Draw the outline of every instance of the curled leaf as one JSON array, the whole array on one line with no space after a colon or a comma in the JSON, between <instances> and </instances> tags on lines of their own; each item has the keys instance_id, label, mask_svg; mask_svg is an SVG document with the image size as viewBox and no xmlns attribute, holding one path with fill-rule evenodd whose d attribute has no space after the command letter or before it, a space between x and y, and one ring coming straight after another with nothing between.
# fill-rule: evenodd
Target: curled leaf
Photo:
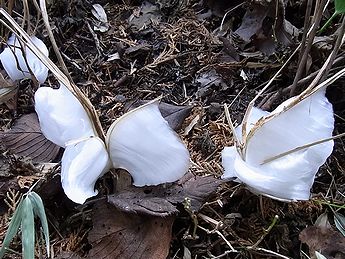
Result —
<instances>
[{"instance_id":1,"label":"curled leaf","mask_svg":"<svg viewBox=\"0 0 345 259\"><path fill-rule=\"evenodd\" d=\"M61 147L65 147L67 142L78 139L87 138L95 135L91 122L85 110L79 101L66 87L63 83L60 83L60 89L53 89L49 87L40 87L35 94L35 109L38 115L41 129L45 137Z\"/></svg>"},{"instance_id":2,"label":"curled leaf","mask_svg":"<svg viewBox=\"0 0 345 259\"><path fill-rule=\"evenodd\" d=\"M323 88L298 103L288 110L282 112L286 106L296 100L296 97L291 98L280 105L270 114L261 110L256 108L252 110L247 123L247 133L253 126L257 127L253 134L248 140L245 149L245 154L239 154L238 150L234 147L226 147L222 153L222 162L225 170L224 178L237 177L239 181L244 183L259 193L279 199L288 200L308 200L310 195L310 190L319 167L324 163L333 150L333 140L303 148L295 152L287 153L295 149L320 140L330 138L332 134L334 126L333 110L331 105L325 96L325 89ZM272 115L278 115L273 117L264 124L260 124L261 118L266 117ZM239 137L242 130L240 125L236 130ZM287 155L278 156L285 153Z\"/></svg>"},{"instance_id":3,"label":"curled leaf","mask_svg":"<svg viewBox=\"0 0 345 259\"><path fill-rule=\"evenodd\" d=\"M73 201L80 204L84 203L87 198L97 195L97 191L94 190L94 186L98 178L100 177L109 169L110 165L109 156L102 140L97 137L93 137L74 144L72 143L67 146L62 158L61 175L62 186L66 195Z\"/></svg>"},{"instance_id":4,"label":"curled leaf","mask_svg":"<svg viewBox=\"0 0 345 259\"><path fill-rule=\"evenodd\" d=\"M182 177L187 171L189 167L189 153L185 146L176 134L170 127L159 111L157 102L154 101L132 110L113 123L108 131L106 141L111 160L115 168L121 168L127 170L132 176L134 180L134 185L138 186L151 185L175 181Z\"/></svg>"},{"instance_id":5,"label":"curled leaf","mask_svg":"<svg viewBox=\"0 0 345 259\"><path fill-rule=\"evenodd\" d=\"M13 35L8 39L7 45L8 45L0 55L0 59L3 66L9 76L13 81L18 80L25 78L31 78L30 69L39 83L44 83L48 75L48 69L41 61L28 47L24 47L25 49L24 54L19 41L15 35ZM47 48L45 44L41 40L34 36L30 36L32 41L43 54L47 57L49 53Z\"/></svg>"}]
</instances>

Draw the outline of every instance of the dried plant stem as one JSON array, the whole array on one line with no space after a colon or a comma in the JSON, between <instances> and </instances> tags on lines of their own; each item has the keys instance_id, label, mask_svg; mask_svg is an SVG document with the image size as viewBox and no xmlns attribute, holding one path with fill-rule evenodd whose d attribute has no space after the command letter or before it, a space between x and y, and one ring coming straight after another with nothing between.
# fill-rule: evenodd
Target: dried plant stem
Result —
<instances>
[{"instance_id":1,"label":"dried plant stem","mask_svg":"<svg viewBox=\"0 0 345 259\"><path fill-rule=\"evenodd\" d=\"M269 233L273 228L276 224L279 218L278 214L277 216L276 214L272 221L270 225L266 230L265 228L263 235L259 238L255 244L247 248L250 249L256 249L256 248L263 240L268 233L269 235Z\"/></svg>"},{"instance_id":2,"label":"dried plant stem","mask_svg":"<svg viewBox=\"0 0 345 259\"><path fill-rule=\"evenodd\" d=\"M299 44L299 45L295 50L290 56L288 59L276 73L269 81L264 88L259 91L259 92L253 99L249 104L245 113L242 124L242 143L244 146L245 148L247 141L247 134L246 130L248 118L250 113L253 108L256 101L263 93L263 92L267 90L268 88L280 74L282 71L287 65L298 51L301 46L301 44Z\"/></svg>"},{"instance_id":3,"label":"dried plant stem","mask_svg":"<svg viewBox=\"0 0 345 259\"><path fill-rule=\"evenodd\" d=\"M68 77L71 82L72 80L72 79L64 62L61 54L58 47L55 39L50 25L46 7L46 3L45 0L40 0L40 7L43 20L48 33L49 38L52 44L54 51L62 70L63 70L64 74Z\"/></svg>"},{"instance_id":4,"label":"dried plant stem","mask_svg":"<svg viewBox=\"0 0 345 259\"><path fill-rule=\"evenodd\" d=\"M335 59L343 42L343 40L345 29L345 18L343 14L342 18L342 22L340 26L338 35L333 49L330 56L330 61L327 63L322 75L321 80L322 82L326 78L330 69L335 61Z\"/></svg>"},{"instance_id":5,"label":"dried plant stem","mask_svg":"<svg viewBox=\"0 0 345 259\"><path fill-rule=\"evenodd\" d=\"M305 48L304 50L300 52L301 57L293 84L293 86L291 89L290 93L290 97L295 95L297 90L297 83L300 78L302 73L304 70L308 57L311 47L321 20L323 12L323 9L327 1L323 0L319 0L319 5L315 4L314 18L314 22L312 27L310 31L311 32L306 35L306 43Z\"/></svg>"},{"instance_id":6,"label":"dried plant stem","mask_svg":"<svg viewBox=\"0 0 345 259\"><path fill-rule=\"evenodd\" d=\"M283 108L280 112L272 113L269 115L260 119L249 132L247 137L247 141L254 135L256 131L264 125L264 124L290 109L302 101L322 88L328 86L337 80L341 77L345 75L345 68L344 68L338 72L331 77L324 81L319 84L320 85L315 86L312 84L305 90L293 100ZM326 62L329 62L329 57ZM321 69L319 73L322 73Z\"/></svg>"},{"instance_id":7,"label":"dried plant stem","mask_svg":"<svg viewBox=\"0 0 345 259\"><path fill-rule=\"evenodd\" d=\"M332 137L320 140L297 147L288 151L282 153L271 158L264 160L262 164L261 162L261 165L268 163L285 156L298 151L311 147L316 145L321 144L325 142L337 139L345 136L345 133L342 133L335 136L332 136Z\"/></svg>"},{"instance_id":8,"label":"dried plant stem","mask_svg":"<svg viewBox=\"0 0 345 259\"><path fill-rule=\"evenodd\" d=\"M305 15L304 25L303 28L304 28L303 33L301 44L301 48L300 50L298 64L298 68L292 85L292 89L296 89L298 80L300 79L303 69L305 65L301 66L302 60L303 55L305 52L307 37L307 31L309 31L305 28L309 28L310 22L310 15L312 7L313 1L314 0L308 0Z\"/></svg>"},{"instance_id":9,"label":"dried plant stem","mask_svg":"<svg viewBox=\"0 0 345 259\"><path fill-rule=\"evenodd\" d=\"M291 85L274 93L273 95L263 102L262 103L259 107L264 110L269 110L274 101L278 99L281 96L289 93L293 85L291 83ZM297 86L298 87L301 85L303 85L309 82L315 78L321 69L320 69L316 71L303 78L298 81ZM341 55L337 57L333 63L333 65L335 65L341 62L345 59L345 55ZM329 73L330 72L336 70L335 67L334 69L330 69Z\"/></svg>"}]
</instances>

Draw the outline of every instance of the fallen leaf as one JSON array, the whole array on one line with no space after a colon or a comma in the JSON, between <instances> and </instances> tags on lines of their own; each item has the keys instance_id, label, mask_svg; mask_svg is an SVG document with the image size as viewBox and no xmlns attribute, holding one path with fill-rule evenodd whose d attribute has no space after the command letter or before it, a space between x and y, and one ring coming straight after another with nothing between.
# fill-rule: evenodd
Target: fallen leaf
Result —
<instances>
[{"instance_id":1,"label":"fallen leaf","mask_svg":"<svg viewBox=\"0 0 345 259\"><path fill-rule=\"evenodd\" d=\"M272 54L275 50L277 42L285 46L289 46L293 43L293 39L296 35L297 37L298 29L285 19L285 6L283 0L276 1L255 3L249 6L242 20L241 26L233 33L241 45L242 48L251 42L260 50L264 53L268 55ZM276 14L277 10L276 5L278 2L278 14Z\"/></svg>"},{"instance_id":2,"label":"fallen leaf","mask_svg":"<svg viewBox=\"0 0 345 259\"><path fill-rule=\"evenodd\" d=\"M171 128L175 130L176 130L180 129L186 117L188 117L192 109L192 107L188 106L178 106L161 102L160 102L158 107L163 117L168 123ZM125 109L126 112L148 102L149 101L144 101L140 100L128 104L126 108Z\"/></svg>"},{"instance_id":3,"label":"fallen leaf","mask_svg":"<svg viewBox=\"0 0 345 259\"><path fill-rule=\"evenodd\" d=\"M81 257L75 253L73 252L66 251L62 251L62 252L53 258L58 259L80 259L83 257Z\"/></svg>"},{"instance_id":4,"label":"fallen leaf","mask_svg":"<svg viewBox=\"0 0 345 259\"><path fill-rule=\"evenodd\" d=\"M329 259L338 258L345 258L345 237L337 231L323 227L309 226L300 233L299 238L302 242L307 244L309 248L310 255L314 255L316 250Z\"/></svg>"},{"instance_id":5,"label":"fallen leaf","mask_svg":"<svg viewBox=\"0 0 345 259\"><path fill-rule=\"evenodd\" d=\"M174 217L168 217L164 218L149 216L140 216L119 211L102 200L95 205L93 217L93 228L89 234L88 239L92 247L87 258L112 259L112 258L123 259L149 258L162 259L166 259L168 255L170 246Z\"/></svg>"},{"instance_id":6,"label":"fallen leaf","mask_svg":"<svg viewBox=\"0 0 345 259\"><path fill-rule=\"evenodd\" d=\"M212 176L208 176L204 177L200 176L194 176L184 181L186 182L175 183L169 186L165 186L164 184L156 186L138 187L130 186L118 193L108 196L108 202L110 203L120 210L125 212L138 213L163 217L178 213L176 205L184 202L185 198L189 198L191 202L190 210L195 211L199 210L206 198L215 191L222 181L217 179Z\"/></svg>"},{"instance_id":7,"label":"fallen leaf","mask_svg":"<svg viewBox=\"0 0 345 259\"><path fill-rule=\"evenodd\" d=\"M6 148L16 155L21 156L31 157L34 162L48 162L53 160L57 155L59 151L60 147L59 147L50 141L45 138L40 129L38 119L36 113L24 115L17 120L14 125L9 131L0 133L0 139L5 148Z\"/></svg>"},{"instance_id":8,"label":"fallen leaf","mask_svg":"<svg viewBox=\"0 0 345 259\"><path fill-rule=\"evenodd\" d=\"M107 23L108 22L106 13L103 7L99 4L95 4L92 6L93 8L91 11L95 18L100 21L104 23Z\"/></svg>"},{"instance_id":9,"label":"fallen leaf","mask_svg":"<svg viewBox=\"0 0 345 259\"><path fill-rule=\"evenodd\" d=\"M139 9L134 11L134 12L129 19L129 24L133 29L142 30L153 23L159 24L159 23L161 19L161 15L158 6L153 4L148 1L144 1Z\"/></svg>"},{"instance_id":10,"label":"fallen leaf","mask_svg":"<svg viewBox=\"0 0 345 259\"><path fill-rule=\"evenodd\" d=\"M95 4L92 6L93 8L91 11L93 15L97 20L98 21L94 21L94 30L104 32L108 31L109 28L107 16L105 11L101 5L99 4Z\"/></svg>"}]
</instances>

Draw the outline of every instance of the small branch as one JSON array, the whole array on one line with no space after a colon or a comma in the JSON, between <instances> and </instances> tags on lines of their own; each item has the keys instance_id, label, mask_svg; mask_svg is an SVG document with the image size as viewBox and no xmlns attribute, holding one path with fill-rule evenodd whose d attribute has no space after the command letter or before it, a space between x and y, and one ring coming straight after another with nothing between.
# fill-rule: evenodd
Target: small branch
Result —
<instances>
[{"instance_id":1,"label":"small branch","mask_svg":"<svg viewBox=\"0 0 345 259\"><path fill-rule=\"evenodd\" d=\"M277 216L276 214L275 217L274 216L273 220L268 228L264 230L264 231L263 235L259 238L255 244L247 248L250 249L256 249L256 248L263 240L276 224L279 218L278 214Z\"/></svg>"}]
</instances>

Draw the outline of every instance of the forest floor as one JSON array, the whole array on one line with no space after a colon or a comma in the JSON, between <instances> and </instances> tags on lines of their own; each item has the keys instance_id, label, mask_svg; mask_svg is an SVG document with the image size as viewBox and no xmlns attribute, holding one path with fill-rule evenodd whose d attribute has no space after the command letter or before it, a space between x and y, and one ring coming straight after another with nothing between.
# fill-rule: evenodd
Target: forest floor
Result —
<instances>
[{"instance_id":1,"label":"forest floor","mask_svg":"<svg viewBox=\"0 0 345 259\"><path fill-rule=\"evenodd\" d=\"M270 1L228 1L224 0L186 1L161 0L153 1L120 0L112 1L49 1L48 14L54 36L70 75L76 85L90 100L99 115L105 133L114 120L126 112L133 103L162 97L162 102L179 107L176 130L190 152L192 162L189 174L200 176L211 175L214 180L222 177L221 152L225 146L233 145L232 135L224 111L224 104L228 104L231 117L236 125L240 124L249 103L292 55L302 38L307 1L284 0ZM198 191L205 192L197 209L192 209L182 200L174 203L179 213L168 213L163 217L140 211L135 215L119 211L105 201L103 197L119 192L117 180L120 172L115 170L102 177L96 184L100 194L83 205L76 205L63 194L59 176L62 151L58 150L53 158L36 163L28 158L9 154L6 147L2 147L0 184L1 210L0 241L4 237L20 193L25 193L32 184L41 179L35 190L43 199L49 223L52 254L57 258L232 258L306 258L315 256L314 251L319 251L329 258L345 258L344 239L338 228L345 211L345 144L342 138L335 140L334 151L318 172L308 201L284 202L252 193L245 185L230 181L219 181ZM301 69L298 65L299 54L294 55L289 63L256 102L257 107L270 111L290 96L290 92L297 94L307 87L332 51L341 22L339 15L326 30L316 35L295 90L292 85L297 71ZM33 96L35 88L29 79L19 82L18 98L0 105L2 131L9 131L20 117L34 112ZM327 96L334 108L335 120L334 135L345 132L345 100L344 77L328 87ZM51 60L58 64L44 24L37 17L34 5L30 6L30 17L37 36L48 45ZM340 47L330 76L345 66L345 49ZM8 258L20 258L21 244L17 237L10 248L15 252L6 254ZM323 13L320 24L324 24L334 11L334 4L330 3ZM329 228L314 225L320 215L328 215ZM99 9L98 4L104 8L107 18L106 22ZM156 191L148 187L141 190L147 194ZM14 10L21 12L21 3L15 3ZM54 77L50 75L47 85L54 85ZM37 256L46 253L37 245Z\"/></svg>"}]
</instances>

